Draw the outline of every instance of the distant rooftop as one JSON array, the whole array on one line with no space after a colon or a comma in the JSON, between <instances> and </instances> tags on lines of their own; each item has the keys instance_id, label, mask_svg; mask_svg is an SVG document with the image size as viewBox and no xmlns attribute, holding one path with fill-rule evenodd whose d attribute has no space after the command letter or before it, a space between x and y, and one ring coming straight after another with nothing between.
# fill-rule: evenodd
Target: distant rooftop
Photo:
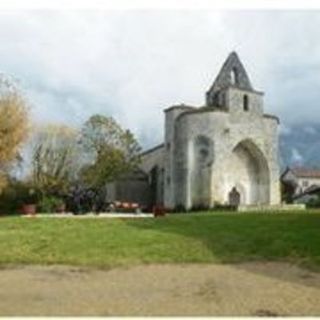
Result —
<instances>
[{"instance_id":1,"label":"distant rooftop","mask_svg":"<svg viewBox=\"0 0 320 320\"><path fill-rule=\"evenodd\" d=\"M291 171L295 176L303 178L320 178L320 169L313 169L302 167L293 167L289 169L291 170Z\"/></svg>"}]
</instances>

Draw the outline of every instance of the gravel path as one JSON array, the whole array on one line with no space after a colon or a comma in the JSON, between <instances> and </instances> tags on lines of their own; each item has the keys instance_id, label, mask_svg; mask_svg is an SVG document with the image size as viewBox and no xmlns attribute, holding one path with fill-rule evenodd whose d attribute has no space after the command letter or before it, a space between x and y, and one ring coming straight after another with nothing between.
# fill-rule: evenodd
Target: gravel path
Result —
<instances>
[{"instance_id":1,"label":"gravel path","mask_svg":"<svg viewBox=\"0 0 320 320\"><path fill-rule=\"evenodd\" d=\"M174 265L145 265L128 268L119 268L108 270L101 270L63 266L40 266L8 267L0 270L0 316L52 316L96 316L122 315L141 316L153 315L157 316L166 315L195 316L199 315L216 316L242 316L278 316L294 315L299 316L320 316L320 273L315 273L284 263L247 263L234 265L202 264Z\"/></svg>"}]
</instances>

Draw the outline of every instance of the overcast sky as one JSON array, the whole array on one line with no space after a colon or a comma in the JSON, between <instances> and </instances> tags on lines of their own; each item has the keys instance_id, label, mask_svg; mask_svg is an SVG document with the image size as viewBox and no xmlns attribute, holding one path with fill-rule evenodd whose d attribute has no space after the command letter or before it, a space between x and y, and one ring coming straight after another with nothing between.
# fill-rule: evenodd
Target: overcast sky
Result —
<instances>
[{"instance_id":1,"label":"overcast sky","mask_svg":"<svg viewBox=\"0 0 320 320\"><path fill-rule=\"evenodd\" d=\"M34 120L44 122L61 122L78 126L91 115L97 113L115 117L121 124L134 132L145 148L163 140L163 109L177 103L200 105L204 103L205 91L209 88L226 57L233 50L237 51L248 73L254 88L265 92L265 111L279 116L286 131L293 122L307 121L320 122L320 40L318 36L320 28L320 11L163 11L159 10L147 11L25 11L0 13L0 71L14 76L20 80L33 107L32 111Z\"/></svg>"}]
</instances>

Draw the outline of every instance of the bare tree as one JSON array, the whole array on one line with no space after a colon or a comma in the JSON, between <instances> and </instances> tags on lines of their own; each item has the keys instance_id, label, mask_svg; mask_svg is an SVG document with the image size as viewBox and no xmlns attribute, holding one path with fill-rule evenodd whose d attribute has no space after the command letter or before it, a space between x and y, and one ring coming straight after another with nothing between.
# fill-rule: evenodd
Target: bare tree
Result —
<instances>
[{"instance_id":1,"label":"bare tree","mask_svg":"<svg viewBox=\"0 0 320 320\"><path fill-rule=\"evenodd\" d=\"M32 147L31 164L32 170L31 179L35 187L43 194L48 194L53 193L58 194L62 194L66 192L72 182L76 177L79 166L79 161L77 139L77 131L74 129L64 125L54 125L52 124L36 128L31 141Z\"/></svg>"}]
</instances>

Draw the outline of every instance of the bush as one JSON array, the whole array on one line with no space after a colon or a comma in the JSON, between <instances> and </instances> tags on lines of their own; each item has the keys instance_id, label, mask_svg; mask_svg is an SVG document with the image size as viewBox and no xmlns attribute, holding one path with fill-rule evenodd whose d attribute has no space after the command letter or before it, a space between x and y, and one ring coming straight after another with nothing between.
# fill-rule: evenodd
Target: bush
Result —
<instances>
[{"instance_id":1,"label":"bush","mask_svg":"<svg viewBox=\"0 0 320 320\"><path fill-rule=\"evenodd\" d=\"M29 184L24 182L15 180L11 180L3 191L0 195L0 214L11 214L18 213L24 204L33 204L37 203L39 197L37 191L32 188Z\"/></svg>"},{"instance_id":2,"label":"bush","mask_svg":"<svg viewBox=\"0 0 320 320\"><path fill-rule=\"evenodd\" d=\"M318 195L317 194L317 198L312 198L308 201L306 203L306 207L309 208L320 208L320 196Z\"/></svg>"},{"instance_id":3,"label":"bush","mask_svg":"<svg viewBox=\"0 0 320 320\"><path fill-rule=\"evenodd\" d=\"M210 209L210 211L235 211L237 210L237 206L228 204L225 204L215 203L213 207L213 208Z\"/></svg>"},{"instance_id":4,"label":"bush","mask_svg":"<svg viewBox=\"0 0 320 320\"><path fill-rule=\"evenodd\" d=\"M57 212L58 207L64 204L64 201L61 199L57 197L51 196L45 196L39 201L38 206L38 211L42 213L50 213Z\"/></svg>"}]
</instances>

